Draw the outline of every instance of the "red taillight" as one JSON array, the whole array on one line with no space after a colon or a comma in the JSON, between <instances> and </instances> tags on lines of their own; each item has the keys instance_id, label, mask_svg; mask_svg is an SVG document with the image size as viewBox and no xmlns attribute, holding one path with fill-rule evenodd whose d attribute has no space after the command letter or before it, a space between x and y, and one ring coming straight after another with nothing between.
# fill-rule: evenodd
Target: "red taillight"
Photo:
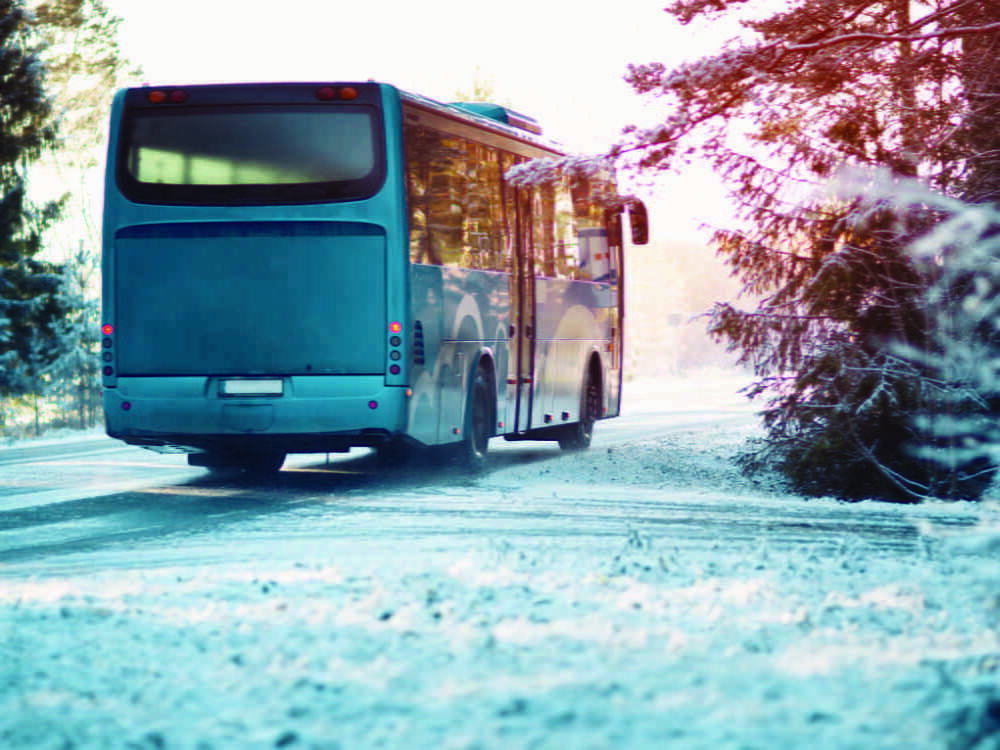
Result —
<instances>
[{"instance_id":1,"label":"red taillight","mask_svg":"<svg viewBox=\"0 0 1000 750\"><path fill-rule=\"evenodd\" d=\"M356 88L349 86L338 87L332 86L322 86L315 91L315 96L318 101L333 101L337 100L346 101L352 101L358 98L359 93Z\"/></svg>"},{"instance_id":2,"label":"red taillight","mask_svg":"<svg viewBox=\"0 0 1000 750\"><path fill-rule=\"evenodd\" d=\"M188 98L188 94L186 91L177 89L177 90L168 91L158 89L150 91L147 95L147 99L150 103L155 104L171 103L178 104L186 102Z\"/></svg>"}]
</instances>

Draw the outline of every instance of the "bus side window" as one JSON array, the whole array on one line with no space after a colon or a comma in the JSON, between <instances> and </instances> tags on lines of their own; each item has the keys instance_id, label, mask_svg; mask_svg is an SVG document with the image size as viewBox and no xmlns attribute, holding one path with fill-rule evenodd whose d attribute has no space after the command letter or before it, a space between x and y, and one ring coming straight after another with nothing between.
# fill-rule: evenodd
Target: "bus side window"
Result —
<instances>
[{"instance_id":1,"label":"bus side window","mask_svg":"<svg viewBox=\"0 0 1000 750\"><path fill-rule=\"evenodd\" d=\"M436 141L434 133L423 127L404 123L404 144L406 168L406 182L410 229L410 255L412 263L433 263L427 225L430 173Z\"/></svg>"},{"instance_id":2,"label":"bus side window","mask_svg":"<svg viewBox=\"0 0 1000 750\"><path fill-rule=\"evenodd\" d=\"M438 265L457 264L461 251L462 194L465 162L464 143L426 127L408 125L404 133L407 168L407 183L410 219L410 246L412 262Z\"/></svg>"},{"instance_id":3,"label":"bus side window","mask_svg":"<svg viewBox=\"0 0 1000 750\"><path fill-rule=\"evenodd\" d=\"M443 265L460 265L463 248L463 219L467 209L467 155L464 140L446 135L439 137L436 161L431 164L431 177L429 186L428 215L428 244L434 249L433 262Z\"/></svg>"},{"instance_id":4,"label":"bus side window","mask_svg":"<svg viewBox=\"0 0 1000 750\"><path fill-rule=\"evenodd\" d=\"M534 223L534 238L536 262L536 272L539 276L551 278L574 279L583 278L580 265L579 246L571 196L564 182L553 184L543 184L533 189L533 208L536 219Z\"/></svg>"},{"instance_id":5,"label":"bus side window","mask_svg":"<svg viewBox=\"0 0 1000 750\"><path fill-rule=\"evenodd\" d=\"M498 152L479 143L424 127L411 125L406 128L405 139L410 227L410 254L412 263L458 266L473 269L502 270L506 268L507 251L503 228L504 222L501 194L501 172Z\"/></svg>"},{"instance_id":6,"label":"bus side window","mask_svg":"<svg viewBox=\"0 0 1000 750\"><path fill-rule=\"evenodd\" d=\"M552 185L542 184L532 189L534 223L535 272L538 276L553 278L558 277L557 269L555 241L555 193Z\"/></svg>"},{"instance_id":7,"label":"bus side window","mask_svg":"<svg viewBox=\"0 0 1000 750\"><path fill-rule=\"evenodd\" d=\"M496 150L474 142L467 142L467 159L465 195L467 203L464 215L462 244L463 251L460 263L463 267L490 270L502 270L506 269L505 246L502 228L503 224L501 192L500 157Z\"/></svg>"},{"instance_id":8,"label":"bus side window","mask_svg":"<svg viewBox=\"0 0 1000 750\"><path fill-rule=\"evenodd\" d=\"M557 195L557 239L559 260L562 278L579 279L588 279L585 269L581 266L580 246L572 193L565 177L556 185Z\"/></svg>"},{"instance_id":9,"label":"bus side window","mask_svg":"<svg viewBox=\"0 0 1000 750\"><path fill-rule=\"evenodd\" d=\"M505 270L512 274L517 274L517 190L503 177L513 166L521 161L518 157L506 152L499 153L500 161L501 188L500 199L500 221L499 226L501 234L503 261L504 265L497 270Z\"/></svg>"}]
</instances>

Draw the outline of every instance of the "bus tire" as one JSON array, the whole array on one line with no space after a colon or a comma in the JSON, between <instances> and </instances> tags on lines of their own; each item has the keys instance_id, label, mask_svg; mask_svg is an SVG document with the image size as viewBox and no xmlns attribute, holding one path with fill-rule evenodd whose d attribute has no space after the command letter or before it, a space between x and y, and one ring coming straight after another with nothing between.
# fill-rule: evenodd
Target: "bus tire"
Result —
<instances>
[{"instance_id":1,"label":"bus tire","mask_svg":"<svg viewBox=\"0 0 1000 750\"><path fill-rule=\"evenodd\" d=\"M460 467L468 471L476 473L484 470L486 466L489 440L493 433L494 407L492 381L487 366L481 363L477 367L470 389L463 426L463 438L457 449L457 457Z\"/></svg>"},{"instance_id":2,"label":"bus tire","mask_svg":"<svg viewBox=\"0 0 1000 750\"><path fill-rule=\"evenodd\" d=\"M600 413L601 393L600 380L593 375L591 368L588 368L585 374L581 394L580 418L578 422L566 426L558 441L561 449L565 451L580 451L588 449L591 443L595 423Z\"/></svg>"}]
</instances>

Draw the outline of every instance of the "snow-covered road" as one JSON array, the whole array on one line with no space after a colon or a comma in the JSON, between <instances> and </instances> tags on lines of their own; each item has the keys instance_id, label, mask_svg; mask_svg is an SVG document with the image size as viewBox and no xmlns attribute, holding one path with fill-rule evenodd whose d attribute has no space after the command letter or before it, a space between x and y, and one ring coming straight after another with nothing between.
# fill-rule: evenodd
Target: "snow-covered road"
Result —
<instances>
[{"instance_id":1,"label":"snow-covered road","mask_svg":"<svg viewBox=\"0 0 1000 750\"><path fill-rule=\"evenodd\" d=\"M478 479L412 469L381 473L363 452L328 463L297 456L279 478L262 485L207 478L177 459L96 443L57 454L36 447L0 455L0 748L661 748L996 748L1000 746L1000 513L997 502L900 506L801 499L742 478L729 459L755 430L753 411L737 394L733 377L705 375L696 379L630 385L625 417L599 424L591 452L568 456L546 445L492 443L492 469Z\"/></svg>"}]
</instances>

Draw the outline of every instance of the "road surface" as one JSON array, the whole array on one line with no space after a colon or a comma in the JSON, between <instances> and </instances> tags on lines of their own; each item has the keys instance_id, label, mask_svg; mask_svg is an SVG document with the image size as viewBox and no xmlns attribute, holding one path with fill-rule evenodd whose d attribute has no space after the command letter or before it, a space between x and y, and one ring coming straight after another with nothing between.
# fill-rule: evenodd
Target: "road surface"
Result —
<instances>
[{"instance_id":1,"label":"road surface","mask_svg":"<svg viewBox=\"0 0 1000 750\"><path fill-rule=\"evenodd\" d=\"M0 747L298 747L499 748L522 747L989 747L1000 658L996 596L1000 535L996 502L910 506L803 499L740 475L731 458L758 428L732 377L633 386L622 417L598 423L590 452L564 455L554 444L492 442L490 470L475 478L431 467L381 468L370 453L292 457L280 474L265 481L215 476L187 466L183 456L155 454L95 436L0 449Z\"/></svg>"}]
</instances>

